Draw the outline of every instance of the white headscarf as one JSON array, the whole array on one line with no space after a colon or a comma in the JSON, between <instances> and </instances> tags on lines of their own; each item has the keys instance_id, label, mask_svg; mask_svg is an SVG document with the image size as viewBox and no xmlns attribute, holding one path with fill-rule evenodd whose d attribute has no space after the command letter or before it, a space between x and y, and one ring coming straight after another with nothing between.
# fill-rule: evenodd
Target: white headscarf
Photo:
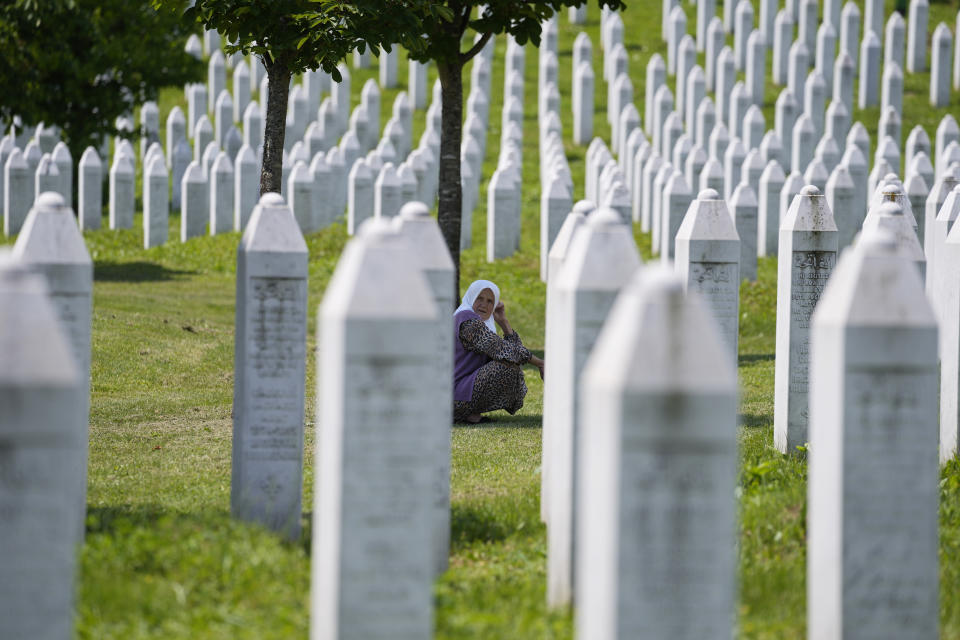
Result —
<instances>
[{"instance_id":1,"label":"white headscarf","mask_svg":"<svg viewBox=\"0 0 960 640\"><path fill-rule=\"evenodd\" d=\"M477 280L470 284L462 299L461 305L455 310L454 315L464 310L468 310L473 311L473 305L480 293L485 289L489 289L493 292L494 298L494 310L499 302L500 291L496 284L487 280ZM491 313L490 317L485 320L486 325L491 331L496 332L496 324Z\"/></svg>"}]
</instances>

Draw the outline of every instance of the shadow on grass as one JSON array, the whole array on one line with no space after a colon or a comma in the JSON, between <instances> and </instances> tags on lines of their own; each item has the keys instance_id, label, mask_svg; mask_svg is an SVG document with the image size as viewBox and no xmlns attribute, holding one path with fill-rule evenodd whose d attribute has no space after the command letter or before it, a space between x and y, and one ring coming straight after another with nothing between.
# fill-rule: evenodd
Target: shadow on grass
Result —
<instances>
[{"instance_id":1,"label":"shadow on grass","mask_svg":"<svg viewBox=\"0 0 960 640\"><path fill-rule=\"evenodd\" d=\"M144 261L122 262L113 262L99 261L94 263L94 280L104 282L133 282L170 281L186 275L194 275L196 271L170 269L158 264Z\"/></svg>"},{"instance_id":2,"label":"shadow on grass","mask_svg":"<svg viewBox=\"0 0 960 640\"><path fill-rule=\"evenodd\" d=\"M768 354L743 354L739 356L739 363L740 365L756 363L757 362L771 361L775 360L775 354L772 353Z\"/></svg>"},{"instance_id":3,"label":"shadow on grass","mask_svg":"<svg viewBox=\"0 0 960 640\"><path fill-rule=\"evenodd\" d=\"M174 511L155 504L134 506L128 505L114 505L103 507L88 507L85 527L87 534L113 534L122 533L140 527L150 527L161 520L172 520L204 526L208 526L214 521L228 520L230 515L227 510L209 509L199 513L189 513Z\"/></svg>"},{"instance_id":4,"label":"shadow on grass","mask_svg":"<svg viewBox=\"0 0 960 640\"><path fill-rule=\"evenodd\" d=\"M738 416L738 424L746 428L756 429L768 427L772 425L772 421L771 416L763 414L741 413Z\"/></svg>"},{"instance_id":5,"label":"shadow on grass","mask_svg":"<svg viewBox=\"0 0 960 640\"><path fill-rule=\"evenodd\" d=\"M453 504L451 508L451 545L467 545L474 542L498 542L504 540L514 529L498 518L487 509L482 509L471 505Z\"/></svg>"}]
</instances>

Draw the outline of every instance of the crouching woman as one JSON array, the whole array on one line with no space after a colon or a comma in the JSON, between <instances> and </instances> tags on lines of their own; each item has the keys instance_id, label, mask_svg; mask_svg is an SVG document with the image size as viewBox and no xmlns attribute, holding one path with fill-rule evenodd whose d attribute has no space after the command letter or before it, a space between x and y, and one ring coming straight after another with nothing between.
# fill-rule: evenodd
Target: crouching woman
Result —
<instances>
[{"instance_id":1,"label":"crouching woman","mask_svg":"<svg viewBox=\"0 0 960 640\"><path fill-rule=\"evenodd\" d=\"M529 363L539 368L542 379L544 361L531 353L522 343L520 337L511 327L507 318L504 304L499 300L500 290L494 283L486 280L477 280L470 285L454 315L454 420L458 422L477 423L487 420L482 413L503 409L513 414L522 407L527 390L521 365ZM502 339L496 332L497 324L503 330Z\"/></svg>"}]
</instances>

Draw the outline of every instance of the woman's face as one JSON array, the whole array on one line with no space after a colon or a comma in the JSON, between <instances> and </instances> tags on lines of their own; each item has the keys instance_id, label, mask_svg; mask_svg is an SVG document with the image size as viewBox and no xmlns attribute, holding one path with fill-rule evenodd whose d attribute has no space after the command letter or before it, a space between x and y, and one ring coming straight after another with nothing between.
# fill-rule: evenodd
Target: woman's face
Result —
<instances>
[{"instance_id":1,"label":"woman's face","mask_svg":"<svg viewBox=\"0 0 960 640\"><path fill-rule=\"evenodd\" d=\"M495 300L493 292L488 288L484 288L478 295L473 304L473 310L484 320L489 319L494 309L494 304Z\"/></svg>"}]
</instances>

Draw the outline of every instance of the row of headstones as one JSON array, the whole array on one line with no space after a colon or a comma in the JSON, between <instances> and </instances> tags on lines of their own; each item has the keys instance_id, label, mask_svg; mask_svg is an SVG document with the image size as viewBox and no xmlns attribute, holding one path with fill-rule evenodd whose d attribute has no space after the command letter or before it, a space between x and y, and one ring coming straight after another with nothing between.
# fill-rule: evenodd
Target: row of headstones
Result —
<instances>
[{"instance_id":1,"label":"row of headstones","mask_svg":"<svg viewBox=\"0 0 960 640\"><path fill-rule=\"evenodd\" d=\"M512 255L520 248L522 194L523 190L522 169L523 124L525 91L525 49L508 36L505 58L505 69L501 118L501 136L496 169L490 178L487 188L487 202L486 253L488 263ZM464 225L470 225L471 215L461 219L461 238L466 231ZM461 162L462 167L467 163Z\"/></svg>"},{"instance_id":2,"label":"row of headstones","mask_svg":"<svg viewBox=\"0 0 960 640\"><path fill-rule=\"evenodd\" d=\"M676 237L674 274L634 276L640 261L630 230L610 208L592 212L591 202L577 203L551 249L546 341L552 355L545 389L543 495L548 531L548 599L553 606L576 601L578 635L585 638L650 637L730 637L735 593L735 571L736 363L740 243L731 213L717 191L706 188L689 207ZM826 198L811 184L795 196L780 232L780 267L778 287L778 322L777 413L811 414L810 537L810 626L819 632L876 614L873 601L910 586L912 598L900 599L870 624L873 637L936 637L938 599L936 422L937 324L922 288L922 262L911 252L917 241L896 189L886 190L871 211L859 241L846 251L830 289L823 291L837 258L837 233ZM880 571L848 541L867 538L886 553L924 539L915 564L908 556L896 556L877 578L850 592L832 588L839 574ZM875 340L904 345L876 356ZM862 514L862 499L874 502L881 513ZM780 388L794 393L792 405L781 407ZM954 259L960 265L960 231ZM951 284L960 295L960 278ZM789 383L779 379L789 369Z\"/></svg>"},{"instance_id":3,"label":"row of headstones","mask_svg":"<svg viewBox=\"0 0 960 640\"><path fill-rule=\"evenodd\" d=\"M658 253L662 234L658 218L663 218L659 198L665 184L677 171L684 173L688 185L674 216L673 232L682 217L685 206L695 188L715 187L733 200L732 205L756 206L761 200L761 236L758 243L761 256L775 249L775 241L764 242L764 236L775 236L778 222L791 198L805 181L824 189L832 181L842 197L847 197L851 185L842 170L834 170L838 157L833 136L844 131L844 124L828 129L812 163L805 160L811 150L813 138L809 133L810 123L801 116L800 127L787 126L790 99L778 103L778 129L787 132L792 128L796 144L793 158L797 167L808 166L805 177L796 172L788 178L770 161L780 158L783 150L775 131L763 132L763 115L755 105L748 110L742 127L744 137L753 148L747 154L737 138L731 142L722 122L714 126L715 115L709 97L703 97L702 74L691 73L691 81L700 80L700 91L690 90L690 95L701 95L698 119L688 118L691 127L699 119L698 143L692 146L691 137L682 133L682 124L674 113L664 117L672 106L672 96L665 85L662 59L655 53L648 66L648 88L661 84L653 105L655 122L664 122L664 127L653 127L654 152L644 151L648 144L635 123L639 121L631 103L622 109L620 131L614 130L613 142L625 141L625 149L621 151L621 161L627 168L634 205L645 230L653 226L653 247ZM932 184L933 171L929 161L929 139L921 128L915 128L908 140L908 191L916 201L922 201ZM869 183L870 191L884 175L901 164L895 139L899 139L899 116L892 110L889 124L882 123L893 136L884 136ZM956 122L948 115L938 129L938 175L954 156L960 160L960 147L955 144ZM869 139L864 128L857 122L847 136L848 150L842 161L856 178L866 174L865 162L848 148L854 143L869 157ZM623 72L614 85L627 98L632 90ZM589 50L589 40L582 33L575 44L574 57L581 51ZM860 217L866 213L866 191L860 189L857 208ZM708 137L713 157L707 160L700 144ZM844 235L849 240L857 226L853 223ZM604 29L611 39L615 39L618 29ZM750 188L740 190L741 176ZM643 163L634 162L636 153L642 154ZM580 74L575 74L574 94L577 89ZM651 169L646 182L641 171ZM679 169L675 172L669 162L670 158ZM619 18L613 17L609 21L616 25ZM828 123L847 120L831 118ZM756 270L745 267L748 275ZM693 115L692 102L687 115ZM723 156L724 164L715 159ZM611 117L611 125L619 120ZM731 120L732 129L738 120ZM616 93L609 100L615 102Z\"/></svg>"},{"instance_id":4,"label":"row of headstones","mask_svg":"<svg viewBox=\"0 0 960 640\"><path fill-rule=\"evenodd\" d=\"M449 501L452 340L448 311L453 305L454 268L441 234L426 205L413 202L393 220L371 220L344 251L319 313L318 454L314 514L313 625L337 625L332 637L427 638L431 630L433 577L446 568L449 544ZM0 584L0 637L68 637L71 633L76 548L83 541L92 305L92 265L73 213L60 194L45 191L37 200L11 253L0 258L0 355L6 364L0 376L0 428L15 481L3 486L7 513L0 523L1 567L18 579ZM294 213L279 194L269 193L257 205L238 248L234 422L231 510L236 517L268 526L293 540L300 534L306 342L307 248ZM399 291L412 307L398 319L395 295ZM384 574L390 577L392 589L381 589Z\"/></svg>"},{"instance_id":5,"label":"row of headstones","mask_svg":"<svg viewBox=\"0 0 960 640\"><path fill-rule=\"evenodd\" d=\"M861 17L859 7L848 1L841 10L839 2L828 2L818 28L818 1L787 2L787 7L777 12L777 0L764 0L760 6L759 28L754 29L754 8L748 0L724 4L724 21L715 16L715 3L711 0L697 3L697 26L696 41L686 38L687 18L676 0L665 0L661 34L668 45L668 65L672 74L681 59L697 51L706 52L708 83L712 80L710 63L718 58L728 32L734 35L732 58L737 71L745 71L750 97L762 102L767 49L772 50L773 78L776 84L787 83L797 96L803 88L797 86L808 68L815 65L827 86L844 71L850 81L846 89L851 101L847 106L852 110L853 72L859 57L860 75L859 107L876 106L878 77L882 75L884 84L889 82L902 100L904 59L908 72L925 72L927 68L927 41L929 6L927 0L912 0L907 23L897 11L892 14L883 29L883 2L868 1L863 40L858 45ZM953 54L953 87L960 90L960 51L953 51L953 40L948 26L941 22L934 31L931 46L930 102L937 107L947 106L950 99L951 54ZM883 70L881 75L881 37L884 37ZM840 54L834 63L839 33ZM795 23L798 27L798 40L793 40Z\"/></svg>"},{"instance_id":6,"label":"row of headstones","mask_svg":"<svg viewBox=\"0 0 960 640\"><path fill-rule=\"evenodd\" d=\"M211 234L243 229L256 201L262 145L262 120L257 103L250 103L245 110L243 139L233 123L229 94L222 90L217 105L217 127L215 133L205 113L199 116L196 128L188 127L181 108L175 106L167 118L167 167L150 162L152 152L160 151L158 139L159 115L156 103L148 102L141 107L141 123L145 134L141 149L144 171L144 243L146 248L167 242L167 217L164 210L182 208L181 241L205 233L208 220ZM303 141L296 141L289 155L285 152L283 187L296 181L301 195L298 209L305 231L314 231L332 222L347 205L347 194L343 186L348 168L357 154L357 136L341 141L341 152L350 162L337 171L337 158L329 157L331 167L325 172L315 155L324 145L311 130ZM112 229L133 227L135 156L128 140L118 137L109 176L110 225ZM72 166L59 168L65 184L61 187L51 185L59 171L46 160L28 174L36 176L28 191L21 160L14 159L10 208L5 229L10 236L16 233L30 206L37 181L43 181L43 189L54 188L70 199L71 193ZM79 166L79 214L82 228L99 228L103 197L99 188L103 177L102 163L95 149L87 149ZM306 213L311 204L304 194L303 168L292 178L292 168L305 156L322 195L333 186L339 198L313 197L315 208L332 209L313 215ZM403 94L394 103L394 118L384 132L409 144L412 114ZM379 91L374 83L367 83L360 116L353 120L358 127L371 121L379 123ZM203 85L187 86L191 113L201 113L196 97L207 90ZM61 142L53 152L59 165L69 162L69 152ZM2 166L6 167L12 139L6 138L0 146ZM430 174L428 159L412 158L420 174ZM26 162L29 170L39 143L27 146ZM381 151L387 162L395 160L396 156L388 141ZM45 130L39 126L37 139L46 141ZM304 84L312 77L316 86L316 74L306 73ZM120 129L133 127L121 118ZM399 173L413 172L415 168L408 167ZM192 153L188 136L195 140ZM345 93L349 100L349 76ZM383 162L370 162L378 168ZM409 198L424 196L418 192Z\"/></svg>"}]
</instances>

